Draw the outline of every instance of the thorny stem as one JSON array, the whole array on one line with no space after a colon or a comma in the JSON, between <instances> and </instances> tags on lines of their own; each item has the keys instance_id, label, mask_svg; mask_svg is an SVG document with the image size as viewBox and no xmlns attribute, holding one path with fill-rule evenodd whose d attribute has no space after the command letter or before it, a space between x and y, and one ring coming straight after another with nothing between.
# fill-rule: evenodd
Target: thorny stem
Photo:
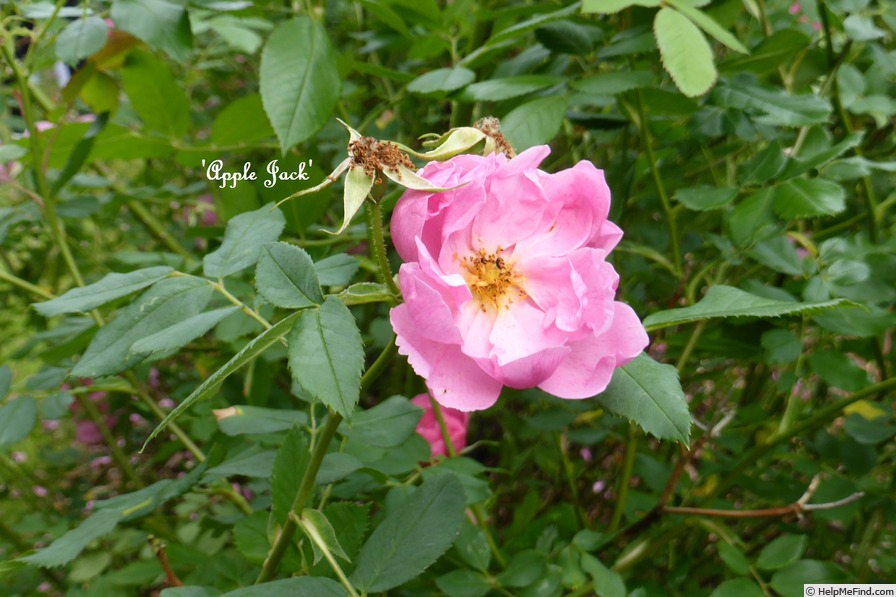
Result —
<instances>
[{"instance_id":1,"label":"thorny stem","mask_svg":"<svg viewBox=\"0 0 896 597\"><path fill-rule=\"evenodd\" d=\"M129 372L125 375L132 387L133 391L140 399L153 413L160 421L164 420L167 415L156 402L146 391L141 388L134 372ZM198 462L204 462L206 458L204 453L191 439L178 424L172 421L168 424L168 428L171 432L184 446L187 450L191 452Z\"/></svg>"},{"instance_id":2,"label":"thorny stem","mask_svg":"<svg viewBox=\"0 0 896 597\"><path fill-rule=\"evenodd\" d=\"M366 203L368 212L368 227L371 238L370 243L371 256L377 263L379 267L381 277L383 282L395 296L400 297L401 292L392 275L388 261L384 237L381 207L377 201L368 200Z\"/></svg>"},{"instance_id":3,"label":"thorny stem","mask_svg":"<svg viewBox=\"0 0 896 597\"><path fill-rule=\"evenodd\" d=\"M291 509L296 515L300 514L313 490L316 477L328 448L343 418L340 414L330 411L328 421L314 442L311 457L302 479ZM289 517L278 535L265 560L255 584L260 584L268 581L273 577L285 552L288 547L297 528L294 518ZM365 392L370 386L383 372L396 351L395 341L394 337L362 377L360 384L361 393Z\"/></svg>"},{"instance_id":4,"label":"thorny stem","mask_svg":"<svg viewBox=\"0 0 896 597\"><path fill-rule=\"evenodd\" d=\"M291 512L289 516L295 523L301 527L306 534L319 548L325 558L339 579L340 583L344 586L350 597L359 597L357 593L327 546L326 542L320 535L317 530L313 525L304 523L297 513Z\"/></svg>"},{"instance_id":5,"label":"thorny stem","mask_svg":"<svg viewBox=\"0 0 896 597\"><path fill-rule=\"evenodd\" d=\"M434 415L438 423L448 456L452 458L457 457L457 452L449 433L440 404L429 394L430 405L431 404Z\"/></svg>"},{"instance_id":6,"label":"thorny stem","mask_svg":"<svg viewBox=\"0 0 896 597\"><path fill-rule=\"evenodd\" d=\"M784 433L772 436L766 443L759 445L748 451L726 476L707 497L715 495L729 487L746 467L756 463L763 456L779 444L798 436L805 431L812 430L839 415L843 409L856 402L879 394L896 387L896 376L863 389L828 405L820 409L812 415L795 424Z\"/></svg>"},{"instance_id":7,"label":"thorny stem","mask_svg":"<svg viewBox=\"0 0 896 597\"><path fill-rule=\"evenodd\" d=\"M487 516L481 504L475 504L470 507L470 511L475 519L486 540L488 546L497 563L502 567L506 567L507 563L506 559L497 544L492 534L488 525ZM457 452L449 433L440 404L430 395L429 399L433 409L433 412L439 425L440 431L449 457L457 457Z\"/></svg>"},{"instance_id":8,"label":"thorny stem","mask_svg":"<svg viewBox=\"0 0 896 597\"><path fill-rule=\"evenodd\" d=\"M151 534L148 538L148 542L154 554L157 558L166 576L166 582L169 587L177 587L184 586L183 582L177 576L172 569L168 560L166 552L166 546L161 540Z\"/></svg>"},{"instance_id":9,"label":"thorny stem","mask_svg":"<svg viewBox=\"0 0 896 597\"><path fill-rule=\"evenodd\" d=\"M54 295L48 291L20 278L9 272L2 266L0 266L0 280L5 281L26 291L46 300L52 299Z\"/></svg>"},{"instance_id":10,"label":"thorny stem","mask_svg":"<svg viewBox=\"0 0 896 597\"><path fill-rule=\"evenodd\" d=\"M143 485L133 468L128 461L126 456L117 443L109 428L103 419L103 417L89 396L83 393L77 393L75 396L79 403L101 434L109 449L112 457L118 465L124 475L137 487L142 487Z\"/></svg>"},{"instance_id":11,"label":"thorny stem","mask_svg":"<svg viewBox=\"0 0 896 597\"><path fill-rule=\"evenodd\" d=\"M832 42L831 30L826 6L821 1L817 0L817 6L826 43L826 50L829 68L831 72L829 79L831 83L833 102L845 130L847 134L852 133L852 126L844 107L840 95L838 82L836 76L838 65L835 61ZM861 180L868 214L868 231L871 242L875 244L878 240L879 212L876 196L869 176L863 176ZM852 150L855 156L862 158L863 153L860 147L856 146Z\"/></svg>"},{"instance_id":12,"label":"thorny stem","mask_svg":"<svg viewBox=\"0 0 896 597\"><path fill-rule=\"evenodd\" d=\"M171 251L189 260L194 257L172 237L165 228L146 207L136 200L127 200L128 207L135 215L146 227L153 234Z\"/></svg>"},{"instance_id":13,"label":"thorny stem","mask_svg":"<svg viewBox=\"0 0 896 597\"><path fill-rule=\"evenodd\" d=\"M618 529L625 507L627 500L627 496L634 468L638 437L633 423L629 423L625 447L625 453L622 474L618 486L617 493L617 497L608 530L609 532L613 532Z\"/></svg>"},{"instance_id":14,"label":"thorny stem","mask_svg":"<svg viewBox=\"0 0 896 597\"><path fill-rule=\"evenodd\" d=\"M673 210L660 173L653 147L641 92L637 91L637 104L638 126L641 136L643 145L646 151L648 163L653 176L654 182L664 210L669 230L671 247L677 278L681 279L683 275L682 257L680 252L676 214Z\"/></svg>"},{"instance_id":15,"label":"thorny stem","mask_svg":"<svg viewBox=\"0 0 896 597\"><path fill-rule=\"evenodd\" d=\"M330 415L312 452L310 460L305 470L290 511L296 515L300 514L312 492L314 488L314 482L330 443L343 418L339 413L330 411ZM268 581L274 576L281 560L292 540L297 527L294 517L289 516L278 534L263 564L262 569L254 584L260 584Z\"/></svg>"},{"instance_id":16,"label":"thorny stem","mask_svg":"<svg viewBox=\"0 0 896 597\"><path fill-rule=\"evenodd\" d=\"M247 315L262 325L267 330L274 326L270 323L254 310L249 307L239 299L230 293L225 287L223 282L220 278L218 282L211 282L212 288L223 296L234 305L238 307Z\"/></svg>"}]
</instances>

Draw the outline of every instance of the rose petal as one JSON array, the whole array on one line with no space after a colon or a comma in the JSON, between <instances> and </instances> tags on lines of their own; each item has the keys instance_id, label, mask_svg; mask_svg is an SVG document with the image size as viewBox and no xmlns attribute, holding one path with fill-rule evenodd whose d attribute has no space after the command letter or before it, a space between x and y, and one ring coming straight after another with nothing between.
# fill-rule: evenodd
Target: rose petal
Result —
<instances>
[{"instance_id":1,"label":"rose petal","mask_svg":"<svg viewBox=\"0 0 896 597\"><path fill-rule=\"evenodd\" d=\"M637 356L647 345L648 339L643 327L633 310L625 304L616 302L613 323L608 333L597 336L589 336L571 345L572 352L558 367L552 376L538 386L545 391L562 398L579 399L591 397L603 391L610 382L615 367L623 365Z\"/></svg>"}]
</instances>

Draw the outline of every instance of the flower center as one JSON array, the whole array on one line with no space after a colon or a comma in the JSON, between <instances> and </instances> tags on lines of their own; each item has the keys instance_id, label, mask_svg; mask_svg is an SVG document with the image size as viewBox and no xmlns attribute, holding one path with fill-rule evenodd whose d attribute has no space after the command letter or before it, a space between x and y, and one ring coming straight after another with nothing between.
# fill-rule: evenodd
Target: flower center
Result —
<instances>
[{"instance_id":1,"label":"flower center","mask_svg":"<svg viewBox=\"0 0 896 597\"><path fill-rule=\"evenodd\" d=\"M494 253L487 253L484 249L480 249L476 255L462 257L460 261L464 277L474 297L478 301L483 312L490 306L498 310L511 304L515 298L526 298L527 294L521 287L523 279L500 255L503 250L499 247Z\"/></svg>"}]
</instances>

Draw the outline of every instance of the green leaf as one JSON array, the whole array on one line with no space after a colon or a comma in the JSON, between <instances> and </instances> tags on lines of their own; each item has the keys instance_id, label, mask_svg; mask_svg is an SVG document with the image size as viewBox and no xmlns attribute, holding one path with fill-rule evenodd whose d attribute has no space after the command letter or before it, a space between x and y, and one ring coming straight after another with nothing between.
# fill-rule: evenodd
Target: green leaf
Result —
<instances>
[{"instance_id":1,"label":"green leaf","mask_svg":"<svg viewBox=\"0 0 896 597\"><path fill-rule=\"evenodd\" d=\"M793 276L802 276L803 272L801 264L801 260L793 243L786 236L779 236L758 243L745 252L752 258L775 271Z\"/></svg>"},{"instance_id":2,"label":"green leaf","mask_svg":"<svg viewBox=\"0 0 896 597\"><path fill-rule=\"evenodd\" d=\"M256 29L265 30L272 28L270 23L259 19L243 18L234 17L229 15L221 15L210 19L206 23L209 28L220 36L231 47L246 54L253 55L263 43L263 39ZM246 2L247 7L252 3Z\"/></svg>"},{"instance_id":3,"label":"green leaf","mask_svg":"<svg viewBox=\"0 0 896 597\"><path fill-rule=\"evenodd\" d=\"M45 317L52 317L60 314L77 312L85 313L96 307L149 286L168 276L173 270L165 265L138 270L124 274L114 273L108 274L95 283L82 287L72 289L60 296L46 302L33 304L34 309Z\"/></svg>"},{"instance_id":4,"label":"green leaf","mask_svg":"<svg viewBox=\"0 0 896 597\"><path fill-rule=\"evenodd\" d=\"M322 304L323 298L314 264L310 257L303 249L285 242L270 243L262 248L261 255L256 268L256 285L261 295L269 302L279 307L296 309L309 307Z\"/></svg>"},{"instance_id":5,"label":"green leaf","mask_svg":"<svg viewBox=\"0 0 896 597\"><path fill-rule=\"evenodd\" d=\"M109 118L109 113L102 113L97 116L83 136L74 147L67 160L62 170L58 175L51 188L51 192L54 194L58 193L81 169L87 160L98 136L106 126Z\"/></svg>"},{"instance_id":6,"label":"green leaf","mask_svg":"<svg viewBox=\"0 0 896 597\"><path fill-rule=\"evenodd\" d=\"M415 432L417 424L423 415L423 411L403 396L392 396L371 408L355 413L350 423L343 423L340 429L341 433L351 438L376 447L389 448L395 447L403 443Z\"/></svg>"},{"instance_id":7,"label":"green leaf","mask_svg":"<svg viewBox=\"0 0 896 597\"><path fill-rule=\"evenodd\" d=\"M106 43L108 28L104 20L95 16L90 16L83 18L79 18L69 23L60 33L56 40L55 51L57 57L68 65L73 66L83 59L95 53L104 47Z\"/></svg>"},{"instance_id":8,"label":"green leaf","mask_svg":"<svg viewBox=\"0 0 896 597\"><path fill-rule=\"evenodd\" d=\"M573 88L583 93L599 96L613 96L634 89L648 87L654 84L655 76L651 71L620 71L602 73L588 77L572 83Z\"/></svg>"},{"instance_id":9,"label":"green leaf","mask_svg":"<svg viewBox=\"0 0 896 597\"><path fill-rule=\"evenodd\" d=\"M828 149L823 150L804 157L800 155L789 160L786 168L781 173L781 178L785 179L794 177L814 169L820 168L848 150L860 145L864 136L864 132L855 132L849 134L840 142Z\"/></svg>"},{"instance_id":10,"label":"green leaf","mask_svg":"<svg viewBox=\"0 0 896 597\"><path fill-rule=\"evenodd\" d=\"M321 401L348 419L359 399L361 373L364 363L364 353L362 340L353 316L347 307L336 298L328 297L320 308L301 311L289 338L289 364L294 382L298 384L312 397Z\"/></svg>"},{"instance_id":11,"label":"green leaf","mask_svg":"<svg viewBox=\"0 0 896 597\"><path fill-rule=\"evenodd\" d=\"M239 405L226 408L215 412L221 432L230 436L249 434L265 435L287 430L297 425L301 427L308 423L308 417L305 411L276 409L251 406Z\"/></svg>"},{"instance_id":12,"label":"green leaf","mask_svg":"<svg viewBox=\"0 0 896 597\"><path fill-rule=\"evenodd\" d=\"M661 4L660 0L583 0L582 5L582 13L589 13L612 14L633 6L652 7L657 7Z\"/></svg>"},{"instance_id":13,"label":"green leaf","mask_svg":"<svg viewBox=\"0 0 896 597\"><path fill-rule=\"evenodd\" d=\"M493 79L471 84L463 92L462 97L468 101L501 101L528 94L562 83L564 79L555 75L524 75Z\"/></svg>"},{"instance_id":14,"label":"green leaf","mask_svg":"<svg viewBox=\"0 0 896 597\"><path fill-rule=\"evenodd\" d=\"M481 573L468 570L458 569L438 577L435 580L436 585L443 594L449 597L484 597L491 589L488 578Z\"/></svg>"},{"instance_id":15,"label":"green leaf","mask_svg":"<svg viewBox=\"0 0 896 597\"><path fill-rule=\"evenodd\" d=\"M283 22L273 31L262 52L260 71L260 90L265 110L277 136L284 154L295 145L311 137L327 123L339 97L341 82L334 52L326 32L320 23L310 18L303 16Z\"/></svg>"},{"instance_id":16,"label":"green leaf","mask_svg":"<svg viewBox=\"0 0 896 597\"><path fill-rule=\"evenodd\" d=\"M188 13L183 6L166 0L119 0L111 4L111 17L117 29L129 32L152 47L161 49L178 62L185 62L192 48L193 40Z\"/></svg>"},{"instance_id":17,"label":"green leaf","mask_svg":"<svg viewBox=\"0 0 896 597\"><path fill-rule=\"evenodd\" d=\"M343 479L352 473L363 467L364 463L354 456L346 453L337 452L327 453L323 459L320 470L315 480L316 484L323 485L334 483Z\"/></svg>"},{"instance_id":18,"label":"green leaf","mask_svg":"<svg viewBox=\"0 0 896 597\"><path fill-rule=\"evenodd\" d=\"M369 524L369 517L370 503L362 504L347 502L331 502L324 507L324 513L334 530L336 537L348 558L353 560L358 553L360 549Z\"/></svg>"},{"instance_id":19,"label":"green leaf","mask_svg":"<svg viewBox=\"0 0 896 597\"><path fill-rule=\"evenodd\" d=\"M591 33L588 28L568 20L563 20L539 27L535 31L536 40L553 53L558 54L568 54L578 56L584 56L590 53L593 48Z\"/></svg>"},{"instance_id":20,"label":"green leaf","mask_svg":"<svg viewBox=\"0 0 896 597\"><path fill-rule=\"evenodd\" d=\"M270 548L270 543L267 532L269 514L265 511L257 511L251 515L241 519L233 526L233 537L236 548L250 563L260 566L264 561Z\"/></svg>"},{"instance_id":21,"label":"green leaf","mask_svg":"<svg viewBox=\"0 0 896 597\"><path fill-rule=\"evenodd\" d=\"M896 314L875 306L865 306L861 309L854 308L854 304L849 304L840 308L834 309L827 313L818 314L814 316L815 321L823 328L850 337L871 337L882 333L889 328L896 325Z\"/></svg>"},{"instance_id":22,"label":"green leaf","mask_svg":"<svg viewBox=\"0 0 896 597\"><path fill-rule=\"evenodd\" d=\"M203 261L203 271L207 277L222 278L238 272L255 264L259 259L264 246L277 240L285 226L285 218L282 212L270 203L256 210L240 214L231 219L228 223L221 246L215 251L206 255Z\"/></svg>"},{"instance_id":23,"label":"green leaf","mask_svg":"<svg viewBox=\"0 0 896 597\"><path fill-rule=\"evenodd\" d=\"M627 593L623 579L618 573L608 568L594 556L588 553L581 553L581 564L583 571L587 572L592 578L594 582L595 591L599 597L624 597Z\"/></svg>"},{"instance_id":24,"label":"green leaf","mask_svg":"<svg viewBox=\"0 0 896 597\"><path fill-rule=\"evenodd\" d=\"M179 587L170 587L163 589L159 595L159 597L210 597L217 596L218 592L209 593L205 587L197 586L181 586Z\"/></svg>"},{"instance_id":25,"label":"green leaf","mask_svg":"<svg viewBox=\"0 0 896 597\"><path fill-rule=\"evenodd\" d=\"M704 211L716 209L723 207L732 201L738 194L740 188L731 187L695 186L690 188L681 189L674 194L674 198L690 209L700 211Z\"/></svg>"},{"instance_id":26,"label":"green leaf","mask_svg":"<svg viewBox=\"0 0 896 597\"><path fill-rule=\"evenodd\" d=\"M560 129L567 110L568 101L565 96L551 96L533 100L523 104L514 109L503 118L501 122L502 133L516 150L521 151L530 147L546 143L552 139Z\"/></svg>"},{"instance_id":27,"label":"green leaf","mask_svg":"<svg viewBox=\"0 0 896 597\"><path fill-rule=\"evenodd\" d=\"M845 191L840 185L834 182L822 179L795 178L778 185L774 189L773 208L778 215L786 219L793 219L817 217L837 214L845 209Z\"/></svg>"},{"instance_id":28,"label":"green leaf","mask_svg":"<svg viewBox=\"0 0 896 597\"><path fill-rule=\"evenodd\" d=\"M496 33L483 44L483 48L489 48L520 37L546 24L566 18L574 14L579 11L579 3L576 2L570 5L549 13L538 14L515 25L503 29ZM463 60L469 60L470 55Z\"/></svg>"},{"instance_id":29,"label":"green leaf","mask_svg":"<svg viewBox=\"0 0 896 597\"><path fill-rule=\"evenodd\" d=\"M272 509L274 517L281 526L286 523L302 479L303 474L308 465L310 457L308 444L303 431L298 427L293 427L287 435L283 444L277 452L271 480L272 502Z\"/></svg>"},{"instance_id":30,"label":"green leaf","mask_svg":"<svg viewBox=\"0 0 896 597\"><path fill-rule=\"evenodd\" d=\"M744 54L749 54L747 48L729 32L705 13L694 7L692 3L686 0L667 0L667 3L684 15L705 32L729 48L737 52Z\"/></svg>"},{"instance_id":31,"label":"green leaf","mask_svg":"<svg viewBox=\"0 0 896 597\"><path fill-rule=\"evenodd\" d=\"M113 510L121 516L121 523L150 514L166 501L184 494L195 486L205 472L207 467L206 463L200 463L190 473L176 480L164 479L138 490L96 502L96 510Z\"/></svg>"},{"instance_id":32,"label":"green leaf","mask_svg":"<svg viewBox=\"0 0 896 597\"><path fill-rule=\"evenodd\" d=\"M405 501L400 508L392 510L375 530L362 548L356 560L356 567L350 579L354 586L368 593L386 591L404 583L420 574L445 552L454 541L464 517L465 499L463 487L454 474L443 474L425 480Z\"/></svg>"},{"instance_id":33,"label":"green leaf","mask_svg":"<svg viewBox=\"0 0 896 597\"><path fill-rule=\"evenodd\" d=\"M843 22L843 27L844 31L849 38L855 41L864 42L882 38L886 35L885 31L877 27L871 17L854 14L848 16Z\"/></svg>"},{"instance_id":34,"label":"green leaf","mask_svg":"<svg viewBox=\"0 0 896 597\"><path fill-rule=\"evenodd\" d=\"M739 178L742 185L756 185L765 183L780 175L787 163L787 158L779 142L773 141L739 168Z\"/></svg>"},{"instance_id":35,"label":"green leaf","mask_svg":"<svg viewBox=\"0 0 896 597\"><path fill-rule=\"evenodd\" d=\"M765 354L765 361L768 363L791 363L796 361L802 352L803 347L802 342L799 336L789 330L781 329L776 328L768 331L763 334L760 342Z\"/></svg>"},{"instance_id":36,"label":"green leaf","mask_svg":"<svg viewBox=\"0 0 896 597\"><path fill-rule=\"evenodd\" d=\"M539 579L545 576L546 558L545 554L534 549L528 549L516 553L505 568L496 577L496 581L502 586L506 587L521 588L530 585Z\"/></svg>"},{"instance_id":37,"label":"green leaf","mask_svg":"<svg viewBox=\"0 0 896 597\"><path fill-rule=\"evenodd\" d=\"M130 347L129 354L142 355L146 356L150 354L177 350L193 340L203 335L225 318L241 309L236 306L229 306L197 314L163 330L140 339Z\"/></svg>"},{"instance_id":38,"label":"green leaf","mask_svg":"<svg viewBox=\"0 0 896 597\"><path fill-rule=\"evenodd\" d=\"M346 597L345 589L337 582L327 578L315 577L295 577L286 579L269 582L240 589L226 593L220 597L282 597L286 595L291 595L321 597Z\"/></svg>"},{"instance_id":39,"label":"green leaf","mask_svg":"<svg viewBox=\"0 0 896 597\"><path fill-rule=\"evenodd\" d=\"M765 74L776 71L780 67L787 67L792 61L800 58L802 50L808 47L811 41L804 33L796 29L782 29L765 38L758 46L753 49L751 55L733 57L720 65L720 70L724 73L732 73L744 71L748 71L758 74Z\"/></svg>"},{"instance_id":40,"label":"green leaf","mask_svg":"<svg viewBox=\"0 0 896 597\"><path fill-rule=\"evenodd\" d=\"M314 266L321 286L347 286L360 266L359 262L356 258L344 253L327 257L319 261L315 262Z\"/></svg>"},{"instance_id":41,"label":"green leaf","mask_svg":"<svg viewBox=\"0 0 896 597\"><path fill-rule=\"evenodd\" d=\"M339 542L333 527L330 523L325 514L317 510L307 508L302 511L301 522L302 529L311 540L314 553L314 563L316 564L322 557L322 550L327 550L333 555L341 558L347 562L351 561Z\"/></svg>"},{"instance_id":42,"label":"green leaf","mask_svg":"<svg viewBox=\"0 0 896 597\"><path fill-rule=\"evenodd\" d=\"M848 355L838 351L825 350L820 352L814 352L809 357L809 363L811 370L830 386L850 392L856 392L871 384L867 371L858 366Z\"/></svg>"},{"instance_id":43,"label":"green leaf","mask_svg":"<svg viewBox=\"0 0 896 597\"><path fill-rule=\"evenodd\" d=\"M721 558L730 570L736 574L741 575L748 575L750 571L750 563L743 552L738 548L726 542L719 542L717 546L718 551Z\"/></svg>"},{"instance_id":44,"label":"green leaf","mask_svg":"<svg viewBox=\"0 0 896 597\"><path fill-rule=\"evenodd\" d=\"M8 394L11 388L12 382L12 369L7 365L2 365L0 368L0 401L2 401Z\"/></svg>"},{"instance_id":45,"label":"green leaf","mask_svg":"<svg viewBox=\"0 0 896 597\"><path fill-rule=\"evenodd\" d=\"M732 241L742 248L775 235L780 232L781 227L778 221L774 216L772 208L773 188L763 188L740 201L730 213L728 219L727 227Z\"/></svg>"},{"instance_id":46,"label":"green leaf","mask_svg":"<svg viewBox=\"0 0 896 597\"><path fill-rule=\"evenodd\" d=\"M775 573L768 585L783 597L802 597L804 593L804 584L835 584L847 582L848 576L837 566L829 562L823 562L815 560L800 560L791 564Z\"/></svg>"},{"instance_id":47,"label":"green leaf","mask_svg":"<svg viewBox=\"0 0 896 597\"><path fill-rule=\"evenodd\" d=\"M670 439L688 443L692 421L676 369L672 366L659 364L648 356L642 353L631 362L615 370L613 377L607 389L596 397L597 403L608 412L625 417L635 422L646 431L661 439Z\"/></svg>"},{"instance_id":48,"label":"green leaf","mask_svg":"<svg viewBox=\"0 0 896 597\"><path fill-rule=\"evenodd\" d=\"M753 580L749 578L737 578L725 581L716 587L710 595L710 597L764 597L765 594L757 583Z\"/></svg>"},{"instance_id":49,"label":"green leaf","mask_svg":"<svg viewBox=\"0 0 896 597\"><path fill-rule=\"evenodd\" d=\"M442 68L431 71L416 78L407 85L407 90L413 93L425 95L444 95L466 86L475 80L475 73L468 69L461 67Z\"/></svg>"},{"instance_id":50,"label":"green leaf","mask_svg":"<svg viewBox=\"0 0 896 597\"><path fill-rule=\"evenodd\" d=\"M482 530L470 521L465 521L462 525L459 533L454 543L454 548L460 557L465 563L474 568L483 572L487 572L492 556L486 537Z\"/></svg>"},{"instance_id":51,"label":"green leaf","mask_svg":"<svg viewBox=\"0 0 896 597\"><path fill-rule=\"evenodd\" d=\"M290 331L295 321L303 312L299 311L290 315L263 332L251 341L223 366L209 377L173 410L166 417L153 431L144 443L142 450L145 449L146 445L187 409L195 403L210 397L215 394L225 379L240 368L263 352L273 344L277 342Z\"/></svg>"},{"instance_id":52,"label":"green leaf","mask_svg":"<svg viewBox=\"0 0 896 597\"><path fill-rule=\"evenodd\" d=\"M190 127L190 117L189 102L181 83L177 81L165 62L146 51L132 50L129 54L121 71L123 87L131 102L132 106L148 129L157 131L172 138L179 138L185 135Z\"/></svg>"},{"instance_id":53,"label":"green leaf","mask_svg":"<svg viewBox=\"0 0 896 597\"><path fill-rule=\"evenodd\" d=\"M213 480L219 478L234 476L246 476L252 478L262 478L266 479L272 476L276 455L275 450L268 450L258 451L254 448L250 448L206 471L206 480Z\"/></svg>"},{"instance_id":54,"label":"green leaf","mask_svg":"<svg viewBox=\"0 0 896 597\"><path fill-rule=\"evenodd\" d=\"M814 302L794 302L770 299L751 294L733 287L722 285L718 285L710 288L702 299L693 306L662 311L650 315L644 319L644 326L649 331L700 320L733 317L779 317L787 315L811 314L847 303L842 299Z\"/></svg>"},{"instance_id":55,"label":"green leaf","mask_svg":"<svg viewBox=\"0 0 896 597\"><path fill-rule=\"evenodd\" d=\"M754 119L760 123L778 126L797 127L827 122L832 109L828 101L813 94L795 95L791 96L779 90L764 89L751 84L745 79L737 77L728 85L722 85L714 91L714 98L720 106L741 110L752 109L761 111L762 115Z\"/></svg>"},{"instance_id":56,"label":"green leaf","mask_svg":"<svg viewBox=\"0 0 896 597\"><path fill-rule=\"evenodd\" d=\"M848 436L860 444L867 445L875 445L888 440L896 434L896 427L887 423L887 417L879 417L870 421L860 414L852 414L845 419L844 430Z\"/></svg>"},{"instance_id":57,"label":"green leaf","mask_svg":"<svg viewBox=\"0 0 896 597\"><path fill-rule=\"evenodd\" d=\"M200 313L210 299L213 290L206 280L189 277L179 277L163 280L157 283L134 302L123 309L113 321L98 331L84 354L71 371L70 376L92 378L118 373L132 367L144 359L146 355L130 353L131 346L139 340L180 323Z\"/></svg>"},{"instance_id":58,"label":"green leaf","mask_svg":"<svg viewBox=\"0 0 896 597\"><path fill-rule=\"evenodd\" d=\"M711 48L700 30L687 18L671 8L661 8L654 19L654 32L664 67L671 76L679 90L685 95L691 97L701 96L712 87L718 76L713 60Z\"/></svg>"},{"instance_id":59,"label":"green leaf","mask_svg":"<svg viewBox=\"0 0 896 597\"><path fill-rule=\"evenodd\" d=\"M804 535L783 535L775 539L765 546L760 553L756 561L757 567L763 570L778 570L800 559L804 552L807 546L807 537Z\"/></svg>"},{"instance_id":60,"label":"green leaf","mask_svg":"<svg viewBox=\"0 0 896 597\"><path fill-rule=\"evenodd\" d=\"M0 406L0 451L17 443L29 435L37 420L37 402L31 396L22 396Z\"/></svg>"},{"instance_id":61,"label":"green leaf","mask_svg":"<svg viewBox=\"0 0 896 597\"><path fill-rule=\"evenodd\" d=\"M52 542L49 546L29 555L17 559L32 565L47 568L52 568L65 565L74 559L94 540L111 532L121 519L121 512L110 509L102 509L93 513L77 527L71 530Z\"/></svg>"},{"instance_id":62,"label":"green leaf","mask_svg":"<svg viewBox=\"0 0 896 597\"><path fill-rule=\"evenodd\" d=\"M261 97L257 92L243 97L227 105L217 116L212 124L211 135L211 141L218 145L226 145L251 143L274 136L274 131L270 124L263 108Z\"/></svg>"},{"instance_id":63,"label":"green leaf","mask_svg":"<svg viewBox=\"0 0 896 597\"><path fill-rule=\"evenodd\" d=\"M29 153L23 146L7 144L5 145L0 145L0 164L7 163L19 159Z\"/></svg>"}]
</instances>

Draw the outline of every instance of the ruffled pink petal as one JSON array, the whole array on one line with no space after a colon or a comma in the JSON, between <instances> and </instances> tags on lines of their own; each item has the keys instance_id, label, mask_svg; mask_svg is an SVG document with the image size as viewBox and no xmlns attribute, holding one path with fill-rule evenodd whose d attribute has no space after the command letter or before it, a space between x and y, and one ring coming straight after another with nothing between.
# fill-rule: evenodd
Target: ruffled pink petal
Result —
<instances>
[{"instance_id":1,"label":"ruffled pink petal","mask_svg":"<svg viewBox=\"0 0 896 597\"><path fill-rule=\"evenodd\" d=\"M494 369L493 376L506 386L519 389L531 388L537 386L553 375L557 368L567 357L571 353L571 348L567 346L559 346L542 350L526 357L497 366L496 363L492 363ZM481 362L480 366L485 367Z\"/></svg>"},{"instance_id":2,"label":"ruffled pink petal","mask_svg":"<svg viewBox=\"0 0 896 597\"><path fill-rule=\"evenodd\" d=\"M495 324L496 314L492 309L484 311L476 300L470 300L460 306L456 320L457 327L463 340L462 349L463 353L473 358L487 360L491 358L493 347L490 337Z\"/></svg>"},{"instance_id":3,"label":"ruffled pink petal","mask_svg":"<svg viewBox=\"0 0 896 597\"><path fill-rule=\"evenodd\" d=\"M580 162L572 168L553 174L540 173L539 180L544 194L550 203L552 217L540 230L525 241L519 249L529 255L562 256L574 250L587 245L597 231L601 229L609 210L610 193L605 181L603 173L588 162Z\"/></svg>"},{"instance_id":4,"label":"ruffled pink petal","mask_svg":"<svg viewBox=\"0 0 896 597\"><path fill-rule=\"evenodd\" d=\"M530 299L523 299L501 308L497 315L489 340L493 346L492 356L496 358L499 366L539 353L545 349L565 345L567 334L545 322L545 314Z\"/></svg>"},{"instance_id":5,"label":"ruffled pink petal","mask_svg":"<svg viewBox=\"0 0 896 597\"><path fill-rule=\"evenodd\" d=\"M397 311L404 322L415 330L414 335L447 343L460 344L463 340L454 322L452 313L439 290L428 283L433 279L420 274L420 266L414 263L402 264L399 274L399 282L405 302L392 310L393 315Z\"/></svg>"},{"instance_id":6,"label":"ruffled pink petal","mask_svg":"<svg viewBox=\"0 0 896 597\"><path fill-rule=\"evenodd\" d=\"M612 377L613 370L635 358L647 346L648 338L642 324L632 309L625 304L617 302L612 326L607 333L597 336L589 336L571 345L572 352L558 367L552 376L538 386L545 391L561 398L580 399L591 397L605 390Z\"/></svg>"},{"instance_id":7,"label":"ruffled pink petal","mask_svg":"<svg viewBox=\"0 0 896 597\"><path fill-rule=\"evenodd\" d=\"M520 175L512 177L493 179L488 190L488 199L473 221L471 242L474 249L484 248L489 254L499 248L506 249L531 237L539 231L547 228L552 217L549 201L543 192L535 176Z\"/></svg>"},{"instance_id":8,"label":"ruffled pink petal","mask_svg":"<svg viewBox=\"0 0 896 597\"><path fill-rule=\"evenodd\" d=\"M571 332L580 328L585 307L588 290L583 279L573 268L568 257L539 257L529 260L521 260L520 269L525 278L524 288L529 297L545 314L545 321L566 332Z\"/></svg>"},{"instance_id":9,"label":"ruffled pink petal","mask_svg":"<svg viewBox=\"0 0 896 597\"><path fill-rule=\"evenodd\" d=\"M619 243L623 236L623 231L615 224L609 221L604 221L595 231L594 235L589 239L587 245L590 247L597 248L609 252Z\"/></svg>"},{"instance_id":10,"label":"ruffled pink petal","mask_svg":"<svg viewBox=\"0 0 896 597\"><path fill-rule=\"evenodd\" d=\"M540 164L550 153L550 147L546 145L535 146L525 150L508 161L502 154L501 156L504 160L503 166L494 174L498 178L504 178L516 175L525 171L537 168Z\"/></svg>"}]
</instances>

